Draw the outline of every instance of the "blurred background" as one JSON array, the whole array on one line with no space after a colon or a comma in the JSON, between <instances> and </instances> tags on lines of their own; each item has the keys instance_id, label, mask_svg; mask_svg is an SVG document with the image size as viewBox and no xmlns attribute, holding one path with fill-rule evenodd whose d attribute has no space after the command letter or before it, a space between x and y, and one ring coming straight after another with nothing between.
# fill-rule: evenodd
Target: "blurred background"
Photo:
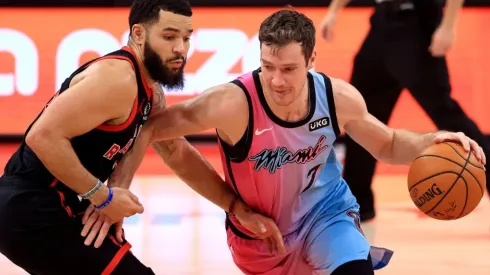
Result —
<instances>
[{"instance_id":1,"label":"blurred background","mask_svg":"<svg viewBox=\"0 0 490 275\"><path fill-rule=\"evenodd\" d=\"M117 49L126 44L128 29L127 19L131 0L52 0L47 2L30 0L0 0L0 164L2 168L21 140L27 127L67 76L84 62ZM177 178L172 173L152 150L148 149L147 155L139 171L132 188L146 206L146 213L128 219L125 226L129 242L133 243L133 252L159 274L241 274L233 265L226 243L222 211L198 196ZM490 274L490 264L481 257L490 255L490 219L487 195L482 201L482 206L465 219L449 223L431 220L420 215L409 198L405 180L407 167L378 164L374 180L378 213L372 236L374 244L395 249L398 253L391 268L378 274L460 274L464 272L469 275ZM184 91L166 92L168 105L191 98L207 88L233 79L239 75L259 67L260 51L257 38L259 25L268 15L287 4L304 13L314 21L318 28L330 2L326 0L291 0L287 2L275 0L191 0L194 10L194 32L186 68L186 85ZM490 134L490 123L487 106L490 102L490 0L467 0L458 17L455 42L447 57L453 97L486 135ZM318 58L314 70L349 81L354 57L369 29L369 19L373 11L374 0L354 0L338 15L334 40L327 42L318 35L316 50ZM389 121L390 126L424 132L436 130L435 126L408 92L404 90ZM208 131L188 137L218 171L222 172L214 131ZM0 274L25 274L4 258L0 263ZM343 156L343 138L336 145L339 156ZM426 272L420 273L412 261L422 264Z\"/></svg>"}]
</instances>

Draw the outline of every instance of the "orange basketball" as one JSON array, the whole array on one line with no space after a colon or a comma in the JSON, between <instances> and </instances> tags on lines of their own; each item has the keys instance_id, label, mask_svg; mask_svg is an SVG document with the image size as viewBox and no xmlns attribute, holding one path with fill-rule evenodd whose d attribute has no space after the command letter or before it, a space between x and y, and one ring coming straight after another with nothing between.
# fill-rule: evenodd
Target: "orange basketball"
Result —
<instances>
[{"instance_id":1,"label":"orange basketball","mask_svg":"<svg viewBox=\"0 0 490 275\"><path fill-rule=\"evenodd\" d=\"M433 145L424 150L419 157L416 158L410 167L408 175L408 187L411 198L416 206L427 215L435 219L442 220L450 220L459 219L471 213L477 206L480 202L485 192L486 180L486 176L483 166L471 152L466 152L460 144L452 142L446 142Z\"/></svg>"}]
</instances>

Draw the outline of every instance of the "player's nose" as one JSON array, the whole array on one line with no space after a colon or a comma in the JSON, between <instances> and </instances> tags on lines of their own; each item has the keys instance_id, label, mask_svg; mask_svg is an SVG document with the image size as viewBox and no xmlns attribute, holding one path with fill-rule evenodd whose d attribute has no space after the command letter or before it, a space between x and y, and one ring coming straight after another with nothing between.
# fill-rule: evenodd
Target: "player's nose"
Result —
<instances>
[{"instance_id":1,"label":"player's nose","mask_svg":"<svg viewBox=\"0 0 490 275\"><path fill-rule=\"evenodd\" d=\"M185 51L185 47L184 42L183 40L177 40L173 48L174 55L175 54L176 54L180 56L184 55Z\"/></svg>"},{"instance_id":2,"label":"player's nose","mask_svg":"<svg viewBox=\"0 0 490 275\"><path fill-rule=\"evenodd\" d=\"M274 76L272 79L272 87L275 89L280 89L283 85L284 87L285 82L283 78L279 76Z\"/></svg>"}]
</instances>

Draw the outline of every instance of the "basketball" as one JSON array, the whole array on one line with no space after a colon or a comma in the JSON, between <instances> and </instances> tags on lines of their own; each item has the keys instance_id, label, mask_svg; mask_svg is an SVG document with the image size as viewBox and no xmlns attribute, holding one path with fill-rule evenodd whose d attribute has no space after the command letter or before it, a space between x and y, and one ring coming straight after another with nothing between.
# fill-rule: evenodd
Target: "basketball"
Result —
<instances>
[{"instance_id":1,"label":"basketball","mask_svg":"<svg viewBox=\"0 0 490 275\"><path fill-rule=\"evenodd\" d=\"M465 151L461 144L451 142L446 142L433 145L424 150L419 157L416 158L411 165L408 174L408 187L410 196L416 206L424 213L432 218L440 220L453 220L462 218L472 212L479 204L485 192L486 180L485 171L483 165L478 161L473 153Z\"/></svg>"}]
</instances>

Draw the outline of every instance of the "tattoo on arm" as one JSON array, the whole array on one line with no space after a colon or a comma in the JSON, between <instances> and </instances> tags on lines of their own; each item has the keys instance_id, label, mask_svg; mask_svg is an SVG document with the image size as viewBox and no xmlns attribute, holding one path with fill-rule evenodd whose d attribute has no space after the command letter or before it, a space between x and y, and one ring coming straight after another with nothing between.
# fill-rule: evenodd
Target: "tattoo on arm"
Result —
<instances>
[{"instance_id":1,"label":"tattoo on arm","mask_svg":"<svg viewBox=\"0 0 490 275\"><path fill-rule=\"evenodd\" d=\"M175 153L178 147L177 146L178 142L185 141L185 138L181 137L182 138L178 138L170 140L157 141L152 143L152 146L159 156L166 161L167 160Z\"/></svg>"},{"instance_id":2,"label":"tattoo on arm","mask_svg":"<svg viewBox=\"0 0 490 275\"><path fill-rule=\"evenodd\" d=\"M164 161L168 161L173 154L174 154L178 147L178 142L186 141L184 137L180 137L175 139L169 140L156 141L151 144L153 148ZM154 106L160 109L166 109L166 102L164 92L162 88L159 84L154 84Z\"/></svg>"},{"instance_id":3,"label":"tattoo on arm","mask_svg":"<svg viewBox=\"0 0 490 275\"><path fill-rule=\"evenodd\" d=\"M154 98L153 105L159 109L165 109L166 107L166 102L163 89L162 88L159 84L156 83L154 86Z\"/></svg>"}]
</instances>

